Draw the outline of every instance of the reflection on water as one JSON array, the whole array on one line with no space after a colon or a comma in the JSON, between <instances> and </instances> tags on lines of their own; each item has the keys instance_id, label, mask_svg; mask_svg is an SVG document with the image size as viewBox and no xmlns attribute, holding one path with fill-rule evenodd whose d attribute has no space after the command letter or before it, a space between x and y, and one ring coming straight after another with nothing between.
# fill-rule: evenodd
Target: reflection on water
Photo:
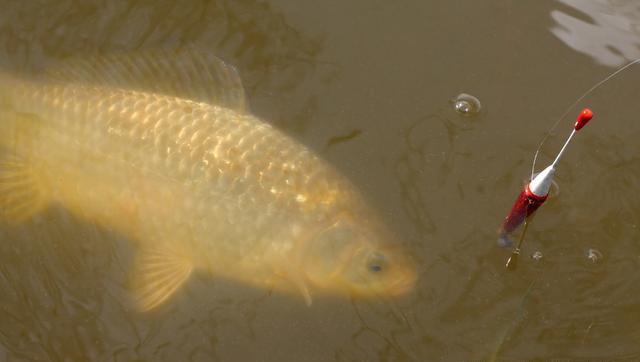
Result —
<instances>
[{"instance_id":1,"label":"reflection on water","mask_svg":"<svg viewBox=\"0 0 640 362\"><path fill-rule=\"evenodd\" d=\"M558 0L566 6L552 11L551 15L557 24L550 31L570 47L591 57L599 63L610 66L618 66L636 58L640 57L640 4L634 0L614 1L610 0L593 0L589 1L575 0Z\"/></svg>"}]
</instances>

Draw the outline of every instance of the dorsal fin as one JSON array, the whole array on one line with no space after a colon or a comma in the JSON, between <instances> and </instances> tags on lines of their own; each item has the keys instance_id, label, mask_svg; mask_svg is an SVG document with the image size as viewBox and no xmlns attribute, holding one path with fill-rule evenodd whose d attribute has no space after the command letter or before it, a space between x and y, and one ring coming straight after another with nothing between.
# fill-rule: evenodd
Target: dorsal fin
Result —
<instances>
[{"instance_id":1,"label":"dorsal fin","mask_svg":"<svg viewBox=\"0 0 640 362\"><path fill-rule=\"evenodd\" d=\"M129 53L118 53L101 56L86 56L69 58L50 68L47 72L47 78L55 81L88 84L158 93L222 106L240 111L246 110L246 102L241 80L235 68L212 54L188 48L179 51L167 50L148 50Z\"/></svg>"}]
</instances>

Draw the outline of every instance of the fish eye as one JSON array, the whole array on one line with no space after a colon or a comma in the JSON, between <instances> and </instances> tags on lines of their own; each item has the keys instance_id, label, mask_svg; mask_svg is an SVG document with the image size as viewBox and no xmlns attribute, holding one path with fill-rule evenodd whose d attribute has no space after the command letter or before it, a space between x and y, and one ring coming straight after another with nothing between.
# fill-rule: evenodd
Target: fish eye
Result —
<instances>
[{"instance_id":1,"label":"fish eye","mask_svg":"<svg viewBox=\"0 0 640 362\"><path fill-rule=\"evenodd\" d=\"M378 273L382 271L386 268L386 257L383 255L379 253L372 253L369 257L367 262L367 266L368 270L374 273Z\"/></svg>"}]
</instances>

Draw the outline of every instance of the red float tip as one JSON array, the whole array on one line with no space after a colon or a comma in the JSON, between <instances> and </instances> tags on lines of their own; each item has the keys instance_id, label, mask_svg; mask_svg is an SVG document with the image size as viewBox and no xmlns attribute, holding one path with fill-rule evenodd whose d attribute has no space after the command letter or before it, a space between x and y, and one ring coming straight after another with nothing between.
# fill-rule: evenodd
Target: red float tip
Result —
<instances>
[{"instance_id":1,"label":"red float tip","mask_svg":"<svg viewBox=\"0 0 640 362\"><path fill-rule=\"evenodd\" d=\"M577 131L584 127L592 118L593 117L593 113L590 109L586 108L582 110L582 111L579 115L573 128Z\"/></svg>"}]
</instances>

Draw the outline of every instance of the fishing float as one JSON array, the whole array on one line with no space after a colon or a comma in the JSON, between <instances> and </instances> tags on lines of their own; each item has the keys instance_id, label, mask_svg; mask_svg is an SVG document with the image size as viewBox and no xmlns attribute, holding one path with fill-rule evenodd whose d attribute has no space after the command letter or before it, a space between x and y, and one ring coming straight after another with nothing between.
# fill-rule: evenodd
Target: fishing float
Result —
<instances>
[{"instance_id":1,"label":"fishing float","mask_svg":"<svg viewBox=\"0 0 640 362\"><path fill-rule=\"evenodd\" d=\"M590 109L586 108L582 110L578 116L571 133L556 157L552 164L547 167L533 178L522 190L504 221L500 229L500 236L498 242L500 246L508 246L512 244L509 235L525 221L525 227L518 243L511 257L507 263L507 267L515 267L516 259L520 251L520 247L526 230L527 221L542 204L547 200L549 192L556 170L557 165L566 150L567 147L578 131L582 129L593 117L593 113Z\"/></svg>"}]
</instances>

